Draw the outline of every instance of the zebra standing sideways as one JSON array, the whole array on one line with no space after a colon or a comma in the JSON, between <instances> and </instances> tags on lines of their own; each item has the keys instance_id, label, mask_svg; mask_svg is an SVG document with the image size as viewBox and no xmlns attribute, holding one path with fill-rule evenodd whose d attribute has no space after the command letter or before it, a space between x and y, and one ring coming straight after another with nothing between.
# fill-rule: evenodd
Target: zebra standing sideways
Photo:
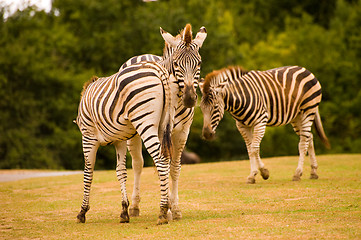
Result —
<instances>
[{"instance_id":1,"label":"zebra standing sideways","mask_svg":"<svg viewBox=\"0 0 361 240\"><path fill-rule=\"evenodd\" d=\"M311 179L317 179L317 165L311 129L313 121L315 123L316 131L325 145L330 146L323 129L318 107L321 100L321 88L320 84L313 74L306 69L298 66L289 66L263 71L245 71L239 67L230 67L215 71L207 75L203 83L201 83L202 95L201 107L204 117L204 124L202 134L206 139L213 139L215 131L224 114L224 110L228 111L236 121L236 125L245 141L250 160L251 170L247 183L255 183L255 177L259 169L263 178L268 179L269 173L260 158L259 151L261 141L264 135L266 126L279 126L291 123L296 133L300 136L299 147L299 162L293 180L298 181L302 175L305 154L309 153L311 162Z\"/></svg>"},{"instance_id":2,"label":"zebra standing sideways","mask_svg":"<svg viewBox=\"0 0 361 240\"><path fill-rule=\"evenodd\" d=\"M85 215L89 208L89 196L97 150L100 145L114 144L117 154L117 166L123 173L126 167L124 158L126 150L126 141L138 134L143 141L146 148L153 159L159 175L161 190L160 213L157 224L167 223L167 213L169 206L168 187L168 181L171 145L170 135L173 125L175 103L172 96L178 93L179 88L174 79L170 81L168 72L160 64L148 62L142 62L132 65L109 77L100 78L92 81L84 86L76 122L82 134L83 149L85 162L84 175L84 196L80 212L77 217L80 222L85 222ZM126 195L125 182L120 181L122 193L122 205L121 222L129 222L128 210L129 202ZM122 176L118 176L119 181Z\"/></svg>"},{"instance_id":3,"label":"zebra standing sideways","mask_svg":"<svg viewBox=\"0 0 361 240\"><path fill-rule=\"evenodd\" d=\"M175 37L169 37L170 34L162 30L161 31L162 36L168 35L168 39L164 37L165 41L164 53L162 57L150 54L146 54L133 57L127 61L120 67L119 71L126 67L141 61L152 61L157 62L168 70L170 75L177 75L179 79L184 75L193 76L193 78L188 77L187 81L181 79L177 81L186 83L193 87L188 87L191 93L195 93L197 89L200 70L200 65L201 57L198 52L206 37L206 29L202 26L193 41L192 39L191 27L188 23L185 28L180 34ZM178 182L181 166L180 164L181 156L185 146L193 119L194 111L194 107L185 107L183 98L179 95L175 96L178 100L175 115L173 132L171 133L172 143L172 156L170 169L170 173L172 180L172 187L170 197L170 208L173 220L181 219L182 215L178 205L179 200L178 195ZM134 172L134 184L131 203L129 210L129 216L139 216L140 190L140 177L144 162L142 155L142 147L141 140L138 135L128 141L128 149L132 157L132 164ZM184 73L177 74L172 62L175 62L179 69L183 69ZM178 41L177 46L171 45L168 40L173 38L173 41ZM120 175L126 179L126 173L121 173L117 167L117 175ZM182 87L187 84L178 84ZM190 97L190 99L196 99L197 95L194 98ZM188 45L184 43L189 40ZM172 57L177 55L177 58ZM181 39L182 41L176 40ZM195 104L195 102L190 104Z\"/></svg>"}]
</instances>

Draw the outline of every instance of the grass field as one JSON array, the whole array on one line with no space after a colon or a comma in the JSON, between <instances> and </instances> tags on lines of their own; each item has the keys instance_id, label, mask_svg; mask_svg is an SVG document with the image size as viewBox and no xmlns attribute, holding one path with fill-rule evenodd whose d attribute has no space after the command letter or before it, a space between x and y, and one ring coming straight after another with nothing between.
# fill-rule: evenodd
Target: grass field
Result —
<instances>
[{"instance_id":1,"label":"grass field","mask_svg":"<svg viewBox=\"0 0 361 240\"><path fill-rule=\"evenodd\" d=\"M270 172L270 179L264 182L258 174L255 185L245 184L249 171L249 161L234 161L182 166L179 190L180 205L184 219L178 221L170 221L168 225L157 226L156 222L159 209L160 192L157 176L153 167L145 168L142 175L141 190L142 190L141 215L136 218L132 218L128 224L119 224L119 217L121 206L120 188L114 171L95 171L91 195L91 208L87 215L87 223L81 224L76 222L76 216L80 208L82 197L82 174L76 175L27 179L14 182L0 183L0 239L185 239L361 239L361 154L353 155L328 155L318 156L320 178L316 180L309 180L310 167L307 160L302 180L298 182L291 181L297 162L297 157L280 157L263 159ZM133 179L133 171L128 170L128 189L131 193Z\"/></svg>"}]
</instances>

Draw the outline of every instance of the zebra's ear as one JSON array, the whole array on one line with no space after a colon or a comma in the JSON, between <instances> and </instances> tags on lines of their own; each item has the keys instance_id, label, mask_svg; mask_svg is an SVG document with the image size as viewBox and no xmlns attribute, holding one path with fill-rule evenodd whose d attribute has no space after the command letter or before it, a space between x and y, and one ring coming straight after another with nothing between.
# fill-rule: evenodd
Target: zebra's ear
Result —
<instances>
[{"instance_id":1,"label":"zebra's ear","mask_svg":"<svg viewBox=\"0 0 361 240\"><path fill-rule=\"evenodd\" d=\"M181 39L174 37L169 33L165 31L160 27L160 32L162 36L166 43L170 45L171 47L175 47L180 43Z\"/></svg>"},{"instance_id":2,"label":"zebra's ear","mask_svg":"<svg viewBox=\"0 0 361 240\"><path fill-rule=\"evenodd\" d=\"M200 48L201 48L203 43L207 36L207 32L205 27L203 27L205 26L201 27L196 36L194 40L194 44L195 42L199 47Z\"/></svg>"}]
</instances>

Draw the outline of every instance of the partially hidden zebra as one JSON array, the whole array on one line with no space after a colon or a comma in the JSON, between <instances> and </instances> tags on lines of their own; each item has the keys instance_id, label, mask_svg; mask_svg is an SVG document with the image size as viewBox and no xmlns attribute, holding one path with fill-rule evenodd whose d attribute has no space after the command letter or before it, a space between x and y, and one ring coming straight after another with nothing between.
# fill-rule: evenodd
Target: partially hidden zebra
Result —
<instances>
[{"instance_id":1,"label":"partially hidden zebra","mask_svg":"<svg viewBox=\"0 0 361 240\"><path fill-rule=\"evenodd\" d=\"M170 169L170 173L172 180L172 185L170 197L170 208L173 220L181 219L182 215L178 205L179 200L178 193L178 182L181 168L180 159L185 146L193 119L194 111L194 107L185 107L181 96L177 95L177 106L175 110L174 128L171 134L172 142L172 157ZM188 83L193 85L194 90L198 86L199 72L201 58L198 51L206 37L206 29L202 26L194 39L196 40L193 47L189 47L183 50L183 54L177 54L180 48L175 47L169 43L165 37L165 45L162 57L150 54L146 54L133 57L128 60L120 67L119 72L126 67L141 61L152 61L157 62L166 68L171 76L175 71L173 64L174 59L173 56L176 52L178 63L175 64L182 69L186 69L185 72L193 72L194 78L190 82L188 78ZM134 173L134 183L133 190L129 212L129 216L139 216L140 210L139 206L140 200L140 177L144 162L142 155L142 144L138 134L128 141L128 149L132 158L132 165ZM187 25L183 31L173 39L184 39L179 44L184 46L183 42L191 38L183 36L186 34L191 34L191 27ZM117 167L117 174L126 179L126 173L121 173ZM165 31L161 30L162 35L167 34ZM191 56L197 58L193 60ZM177 75L182 76L182 73ZM188 63L187 61L193 61ZM122 179L121 181L126 181Z\"/></svg>"},{"instance_id":2,"label":"partially hidden zebra","mask_svg":"<svg viewBox=\"0 0 361 240\"><path fill-rule=\"evenodd\" d=\"M155 55L147 54L142 55L131 58L122 65L119 70L133 63L141 61L157 61L167 69L176 79L180 88L183 105L188 108L195 107L197 100L197 95L196 90L198 86L200 74L201 58L199 51L207 35L206 27L201 27L197 33L195 38L192 40L192 28L190 24L187 24L183 30L179 34L174 37L169 33L160 28L161 35L165 41L165 46L163 50L163 56L161 57Z\"/></svg>"},{"instance_id":3,"label":"partially hidden zebra","mask_svg":"<svg viewBox=\"0 0 361 240\"><path fill-rule=\"evenodd\" d=\"M89 208L89 198L97 150L100 145L114 144L117 154L117 167L120 173L125 172L125 163L124 158L126 151L126 140L130 139L138 134L154 161L160 181L161 190L160 213L158 219L158 224L167 223L167 213L169 206L169 182L168 178L171 150L171 141L170 136L173 126L175 104L172 96L180 90L174 78L171 82L168 71L156 62L141 62L132 65L109 77L94 79L89 83L85 84L79 106L76 122L82 134L82 140L85 164L84 171L84 195L81 210L77 217L80 222L85 222L85 215ZM121 222L129 222L128 209L129 203L125 189L125 181L120 181L122 193L122 203ZM118 176L119 181L122 176Z\"/></svg>"},{"instance_id":4,"label":"partially hidden zebra","mask_svg":"<svg viewBox=\"0 0 361 240\"><path fill-rule=\"evenodd\" d=\"M279 126L291 123L295 132L299 135L299 159L297 168L293 177L294 182L301 179L305 155L309 153L311 164L311 179L318 179L317 171L318 165L316 159L311 128L314 121L317 132L325 146L329 148L330 144L324 132L318 108L322 96L320 83L312 73L303 67L295 66L282 67L265 71L246 71L237 66L226 68L209 73L201 84L202 94L201 108L204 118L202 134L205 139L212 139L215 135L215 131L226 110L230 113L235 120L238 129L245 141L250 161L251 170L246 183L255 183L255 177L259 169L263 179L268 179L270 173L261 160L259 152L261 141L264 135L266 126Z\"/></svg>"}]
</instances>

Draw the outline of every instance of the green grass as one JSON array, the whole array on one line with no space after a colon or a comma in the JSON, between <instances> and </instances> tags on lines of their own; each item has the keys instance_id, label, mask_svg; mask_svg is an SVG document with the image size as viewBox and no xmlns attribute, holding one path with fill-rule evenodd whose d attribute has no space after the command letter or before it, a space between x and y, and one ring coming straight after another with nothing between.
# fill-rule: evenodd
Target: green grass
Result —
<instances>
[{"instance_id":1,"label":"green grass","mask_svg":"<svg viewBox=\"0 0 361 240\"><path fill-rule=\"evenodd\" d=\"M263 159L270 172L270 179L264 182L258 174L255 185L245 184L249 171L249 161L234 161L182 166L179 190L180 205L184 219L178 221L171 221L168 225L157 226L156 222L159 209L160 192L157 175L153 167L143 169L141 186L142 196L140 217L132 218L128 224L120 224L121 197L115 171L95 171L91 195L91 208L87 215L87 223L81 224L76 222L76 216L80 208L82 197L82 175L28 179L15 182L0 183L0 239L118 239L122 238L137 239L345 239L361 239L361 154L353 155L328 155L318 156L320 177L317 181L308 179L310 172L308 161L305 167L303 178L299 183L291 181L297 162L297 157L280 157ZM133 180L133 171L128 170L128 188L130 196Z\"/></svg>"}]
</instances>

